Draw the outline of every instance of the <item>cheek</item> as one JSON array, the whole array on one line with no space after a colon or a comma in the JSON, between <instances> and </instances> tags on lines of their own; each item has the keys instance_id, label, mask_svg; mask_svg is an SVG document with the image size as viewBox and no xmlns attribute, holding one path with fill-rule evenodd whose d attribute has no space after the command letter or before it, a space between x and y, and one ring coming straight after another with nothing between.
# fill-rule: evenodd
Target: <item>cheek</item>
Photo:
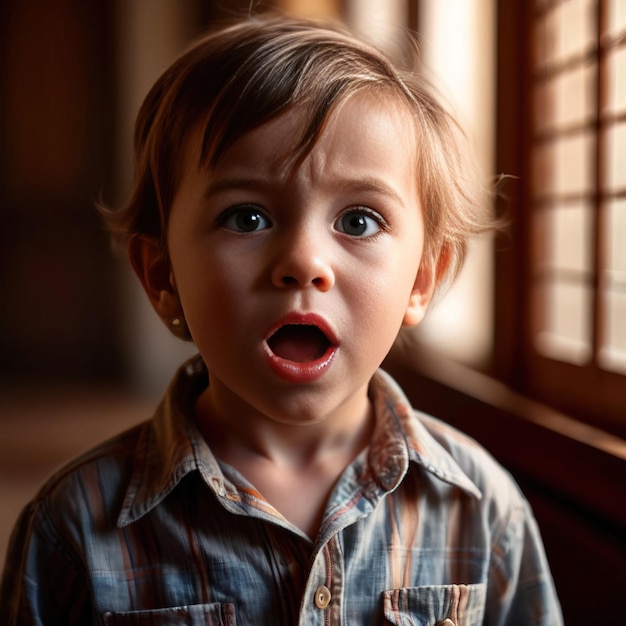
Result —
<instances>
[{"instance_id":1,"label":"cheek","mask_svg":"<svg viewBox=\"0 0 626 626\"><path fill-rule=\"evenodd\" d=\"M402 324L410 296L413 281L408 279L408 275L400 275L394 263L385 263L377 268L373 268L369 271L363 271L359 273L359 281L355 282L351 297L355 303L351 306L353 316L359 316L359 325L375 342L379 340L383 342L393 341Z\"/></svg>"},{"instance_id":2,"label":"cheek","mask_svg":"<svg viewBox=\"0 0 626 626\"><path fill-rule=\"evenodd\" d=\"M193 259L190 254L179 267L174 265L175 277L182 306L189 326L194 338L210 333L214 328L227 329L235 323L238 312L244 304L240 295L242 288L243 276L234 269L235 263L227 264L216 263L215 259L199 258Z\"/></svg>"},{"instance_id":3,"label":"cheek","mask_svg":"<svg viewBox=\"0 0 626 626\"><path fill-rule=\"evenodd\" d=\"M385 341L394 341L397 334L404 323L407 311L411 305L420 260L419 247L417 251L412 251L408 254L391 256L372 285L371 298L362 304L368 309L368 315L379 327L379 332L385 335Z\"/></svg>"}]
</instances>

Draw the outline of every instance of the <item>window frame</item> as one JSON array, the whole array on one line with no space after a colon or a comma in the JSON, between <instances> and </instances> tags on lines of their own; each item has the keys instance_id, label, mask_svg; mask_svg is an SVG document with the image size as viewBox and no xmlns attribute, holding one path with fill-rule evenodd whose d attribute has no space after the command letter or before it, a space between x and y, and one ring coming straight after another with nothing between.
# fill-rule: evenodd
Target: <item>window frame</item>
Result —
<instances>
[{"instance_id":1,"label":"window frame","mask_svg":"<svg viewBox=\"0 0 626 626\"><path fill-rule=\"evenodd\" d=\"M572 416L626 439L626 376L601 369L595 357L588 365L575 365L549 358L539 353L534 346L534 321L537 311L533 298L533 264L536 242L533 232L531 161L533 107L532 26L534 3L521 0L498 0L497 48L498 52L497 85L496 157L497 171L513 175L513 179L507 181L496 203L498 212L510 220L510 228L497 238L495 254L495 330L493 374L516 390L565 412ZM601 184L603 163L598 162L595 169L594 224L595 233L594 266L591 279L595 293L600 287L600 255L604 245L601 204L604 200ZM603 78L603 49L599 48L597 97L606 89ZM601 333L597 296L593 304L594 318L593 335L596 346ZM602 137L606 121L600 114L595 119L595 138ZM599 8L598 33L602 32L606 0L596 0ZM555 1L542 2L543 8L553 6Z\"/></svg>"}]
</instances>

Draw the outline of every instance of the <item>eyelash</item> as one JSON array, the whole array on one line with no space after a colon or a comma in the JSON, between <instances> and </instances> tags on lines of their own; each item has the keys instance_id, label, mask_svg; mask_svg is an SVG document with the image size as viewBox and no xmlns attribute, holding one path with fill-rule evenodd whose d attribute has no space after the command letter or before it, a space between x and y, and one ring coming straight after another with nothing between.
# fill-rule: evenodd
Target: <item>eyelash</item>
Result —
<instances>
[{"instance_id":1,"label":"eyelash","mask_svg":"<svg viewBox=\"0 0 626 626\"><path fill-rule=\"evenodd\" d=\"M335 222L335 224L339 224L343 218L353 215L354 216L364 216L375 222L378 228L376 232L368 235L352 235L344 230L336 227L338 231L358 239L371 239L375 238L384 232L388 230L388 225L385 219L378 212L363 206L356 206L348 209L339 216Z\"/></svg>"},{"instance_id":2,"label":"eyelash","mask_svg":"<svg viewBox=\"0 0 626 626\"><path fill-rule=\"evenodd\" d=\"M361 206L353 206L341 213L332 225L339 232L355 239L373 239L388 230L388 225L385 219L377 212L367 207ZM246 234L264 230L272 226L272 222L266 215L262 209L256 205L252 204L243 204L230 207L219 215L216 222L219 227L226 228L235 232ZM358 217L363 216L372 221L376 224L377 228L376 232L364 235L352 234L346 231L344 226L341 225L342 220L350 216ZM229 221L235 219L246 216L246 214L250 217L254 216L263 227L247 229L241 224L228 226ZM366 224L365 228L366 230L370 227Z\"/></svg>"},{"instance_id":3,"label":"eyelash","mask_svg":"<svg viewBox=\"0 0 626 626\"><path fill-rule=\"evenodd\" d=\"M256 232L258 230L263 230L272 225L271 221L259 207L253 204L241 204L229 208L219 215L217 219L217 225L220 227L227 228L235 232L246 233ZM248 217L255 215L261 218L266 224L263 229L257 229L247 230L244 228L238 229L233 227L229 228L227 225L229 220L244 216L247 212Z\"/></svg>"}]
</instances>

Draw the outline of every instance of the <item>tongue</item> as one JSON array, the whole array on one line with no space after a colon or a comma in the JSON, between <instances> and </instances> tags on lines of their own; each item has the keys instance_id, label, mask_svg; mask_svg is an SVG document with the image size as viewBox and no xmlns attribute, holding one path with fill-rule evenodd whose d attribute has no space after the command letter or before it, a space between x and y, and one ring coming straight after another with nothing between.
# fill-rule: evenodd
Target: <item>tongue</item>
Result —
<instances>
[{"instance_id":1,"label":"tongue","mask_svg":"<svg viewBox=\"0 0 626 626\"><path fill-rule=\"evenodd\" d=\"M313 326L299 325L287 325L278 330L269 340L270 347L275 354L282 358L296 362L307 362L315 360L321 357L326 350L328 343L327 339L319 329Z\"/></svg>"}]
</instances>

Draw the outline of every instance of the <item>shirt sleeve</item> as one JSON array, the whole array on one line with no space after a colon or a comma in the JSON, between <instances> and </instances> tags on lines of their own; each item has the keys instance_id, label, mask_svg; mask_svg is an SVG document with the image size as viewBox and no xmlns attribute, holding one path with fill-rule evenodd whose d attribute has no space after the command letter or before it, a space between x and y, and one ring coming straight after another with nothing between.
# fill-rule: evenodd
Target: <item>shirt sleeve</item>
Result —
<instances>
[{"instance_id":1,"label":"shirt sleeve","mask_svg":"<svg viewBox=\"0 0 626 626\"><path fill-rule=\"evenodd\" d=\"M489 626L562 626L563 620L560 606L538 528L527 501L523 499L502 522L494 537L490 566L487 604L488 603Z\"/></svg>"},{"instance_id":2,"label":"shirt sleeve","mask_svg":"<svg viewBox=\"0 0 626 626\"><path fill-rule=\"evenodd\" d=\"M49 523L40 505L32 504L25 508L17 522L10 540L0 590L0 623L7 626L40 626L61 625L69 626L92 623L93 619L85 576L78 560L72 556Z\"/></svg>"}]
</instances>

